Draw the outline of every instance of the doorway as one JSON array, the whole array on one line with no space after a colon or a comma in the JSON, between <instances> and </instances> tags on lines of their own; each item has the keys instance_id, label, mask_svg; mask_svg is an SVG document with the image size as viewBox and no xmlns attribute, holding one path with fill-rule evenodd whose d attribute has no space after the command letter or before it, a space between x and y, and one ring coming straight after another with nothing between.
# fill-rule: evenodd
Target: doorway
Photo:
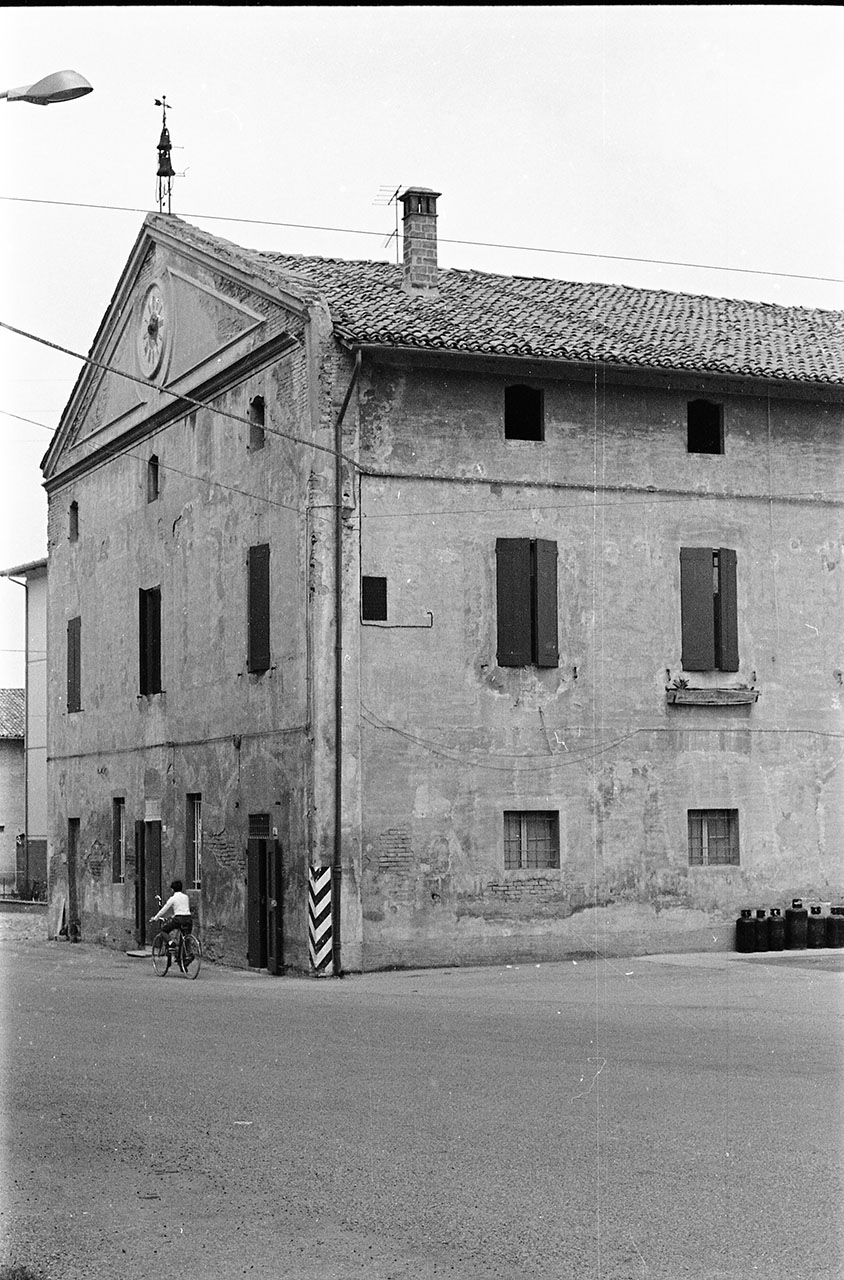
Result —
<instances>
[{"instance_id":1,"label":"doorway","mask_svg":"<svg viewBox=\"0 0 844 1280\"><path fill-rule=\"evenodd\" d=\"M136 859L135 884L135 920L137 945L143 948L146 944L149 922L159 909L162 902L161 821L146 822L138 821L135 825Z\"/></svg>"},{"instance_id":2,"label":"doorway","mask_svg":"<svg viewBox=\"0 0 844 1280\"><path fill-rule=\"evenodd\" d=\"M283 972L282 883L282 860L280 843L271 835L269 815L250 815L247 851L246 909L247 913L247 959L250 967L267 969L272 974L278 975Z\"/></svg>"},{"instance_id":3,"label":"doorway","mask_svg":"<svg viewBox=\"0 0 844 1280\"><path fill-rule=\"evenodd\" d=\"M79 910L77 872L80 831L80 818L69 818L68 823L67 848L67 874L68 886L67 909L67 920L68 936L73 940L78 940L81 933L81 925Z\"/></svg>"}]
</instances>

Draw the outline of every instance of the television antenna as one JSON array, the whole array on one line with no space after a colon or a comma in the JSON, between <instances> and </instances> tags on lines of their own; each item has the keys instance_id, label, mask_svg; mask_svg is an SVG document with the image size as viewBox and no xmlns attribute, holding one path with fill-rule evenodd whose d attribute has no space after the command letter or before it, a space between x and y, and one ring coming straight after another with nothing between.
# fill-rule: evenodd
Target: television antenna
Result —
<instances>
[{"instance_id":1,"label":"television antenna","mask_svg":"<svg viewBox=\"0 0 844 1280\"><path fill-rule=\"evenodd\" d=\"M394 188L392 184L380 186L377 194L372 203L377 206L386 207L395 204L395 230L386 238L382 248L387 248L392 240L395 239L396 249L396 262L399 263L399 222L398 197L401 190L401 185Z\"/></svg>"}]
</instances>

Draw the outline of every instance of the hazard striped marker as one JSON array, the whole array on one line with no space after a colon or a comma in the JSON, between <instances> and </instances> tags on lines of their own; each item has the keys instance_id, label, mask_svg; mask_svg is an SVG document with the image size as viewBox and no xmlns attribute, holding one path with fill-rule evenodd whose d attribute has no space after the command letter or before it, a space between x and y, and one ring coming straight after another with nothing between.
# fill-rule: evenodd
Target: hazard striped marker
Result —
<instances>
[{"instance_id":1,"label":"hazard striped marker","mask_svg":"<svg viewBox=\"0 0 844 1280\"><path fill-rule=\"evenodd\" d=\"M333 976L332 890L332 867L309 866L308 906L309 926L309 950L311 966L317 976Z\"/></svg>"}]
</instances>

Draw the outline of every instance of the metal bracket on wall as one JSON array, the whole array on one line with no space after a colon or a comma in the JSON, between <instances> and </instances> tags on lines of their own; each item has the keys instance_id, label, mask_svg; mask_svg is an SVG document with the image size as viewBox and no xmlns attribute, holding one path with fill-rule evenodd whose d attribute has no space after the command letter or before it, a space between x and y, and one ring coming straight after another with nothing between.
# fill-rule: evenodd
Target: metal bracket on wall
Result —
<instances>
[{"instance_id":1,"label":"metal bracket on wall","mask_svg":"<svg viewBox=\"0 0 844 1280\"><path fill-rule=\"evenodd\" d=\"M372 627L383 629L432 629L434 622L434 617L432 611L426 611L429 621L425 623L413 624L392 624L384 622L372 621L367 621L361 618L361 626Z\"/></svg>"}]
</instances>

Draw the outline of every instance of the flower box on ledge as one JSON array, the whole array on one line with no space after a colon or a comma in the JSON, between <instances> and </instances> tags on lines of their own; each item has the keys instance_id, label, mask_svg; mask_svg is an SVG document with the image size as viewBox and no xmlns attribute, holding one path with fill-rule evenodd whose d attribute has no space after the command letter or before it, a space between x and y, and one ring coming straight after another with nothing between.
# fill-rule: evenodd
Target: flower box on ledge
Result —
<instances>
[{"instance_id":1,"label":"flower box on ledge","mask_svg":"<svg viewBox=\"0 0 844 1280\"><path fill-rule=\"evenodd\" d=\"M666 690L668 705L720 706L745 705L755 703L759 696L759 689L724 688L670 688Z\"/></svg>"}]
</instances>

